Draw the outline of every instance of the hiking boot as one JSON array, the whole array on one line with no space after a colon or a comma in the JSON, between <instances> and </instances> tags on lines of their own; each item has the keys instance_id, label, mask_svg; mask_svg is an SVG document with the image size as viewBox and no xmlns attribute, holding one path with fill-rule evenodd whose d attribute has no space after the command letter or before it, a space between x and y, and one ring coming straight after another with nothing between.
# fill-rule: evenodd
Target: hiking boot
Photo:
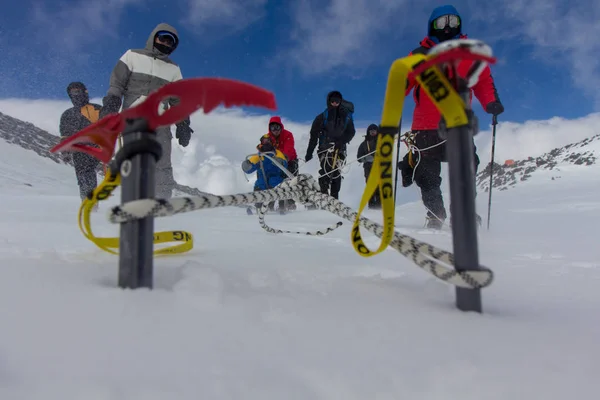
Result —
<instances>
[{"instance_id":1,"label":"hiking boot","mask_svg":"<svg viewBox=\"0 0 600 400\"><path fill-rule=\"evenodd\" d=\"M476 220L477 228L480 228L482 225L482 218L477 212L475 215ZM450 218L450 224L448 225L452 226L452 215Z\"/></svg>"},{"instance_id":2,"label":"hiking boot","mask_svg":"<svg viewBox=\"0 0 600 400\"><path fill-rule=\"evenodd\" d=\"M444 222L441 220L435 217L427 217L426 228L429 229L434 229L438 230L442 228Z\"/></svg>"},{"instance_id":3,"label":"hiking boot","mask_svg":"<svg viewBox=\"0 0 600 400\"><path fill-rule=\"evenodd\" d=\"M296 209L296 204L294 200L290 199L288 200L287 201L287 210L291 211L295 211Z\"/></svg>"}]
</instances>

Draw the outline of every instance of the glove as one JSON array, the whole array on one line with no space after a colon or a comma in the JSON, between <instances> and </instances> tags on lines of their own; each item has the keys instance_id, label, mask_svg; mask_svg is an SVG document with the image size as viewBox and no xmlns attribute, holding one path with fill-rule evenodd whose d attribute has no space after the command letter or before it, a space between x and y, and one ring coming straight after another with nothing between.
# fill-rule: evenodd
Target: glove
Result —
<instances>
[{"instance_id":1,"label":"glove","mask_svg":"<svg viewBox=\"0 0 600 400\"><path fill-rule=\"evenodd\" d=\"M413 168L411 167L407 157L407 155L404 156L403 160L402 160L398 162L397 166L401 173L402 179L402 183L403 187L408 187L412 185L413 181Z\"/></svg>"},{"instance_id":2,"label":"glove","mask_svg":"<svg viewBox=\"0 0 600 400\"><path fill-rule=\"evenodd\" d=\"M241 166L242 170L246 173L248 173L248 171L250 171L253 166L251 162L247 159L243 161Z\"/></svg>"},{"instance_id":3,"label":"glove","mask_svg":"<svg viewBox=\"0 0 600 400\"><path fill-rule=\"evenodd\" d=\"M184 121L176 125L177 126L176 131L176 137L178 140L179 144L183 147L187 147L189 144L191 138L191 134L194 132L191 128L188 123Z\"/></svg>"},{"instance_id":4,"label":"glove","mask_svg":"<svg viewBox=\"0 0 600 400\"><path fill-rule=\"evenodd\" d=\"M361 161L365 163L373 163L374 161L374 157L373 155L369 155L365 157L361 160Z\"/></svg>"},{"instance_id":5,"label":"glove","mask_svg":"<svg viewBox=\"0 0 600 400\"><path fill-rule=\"evenodd\" d=\"M307 153L305 157L305 162L309 162L313 157L313 155L309 153Z\"/></svg>"},{"instance_id":6,"label":"glove","mask_svg":"<svg viewBox=\"0 0 600 400\"><path fill-rule=\"evenodd\" d=\"M345 142L341 140L338 140L334 142L334 148L340 150L338 149L342 149L345 144Z\"/></svg>"},{"instance_id":7,"label":"glove","mask_svg":"<svg viewBox=\"0 0 600 400\"><path fill-rule=\"evenodd\" d=\"M99 119L101 119L109 114L118 113L120 109L121 105L121 98L114 95L108 95L103 98L103 106L100 111L99 115Z\"/></svg>"},{"instance_id":8,"label":"glove","mask_svg":"<svg viewBox=\"0 0 600 400\"><path fill-rule=\"evenodd\" d=\"M493 101L489 103L488 103L486 107L486 111L489 115L490 114L497 116L504 112L504 108L500 101Z\"/></svg>"}]
</instances>

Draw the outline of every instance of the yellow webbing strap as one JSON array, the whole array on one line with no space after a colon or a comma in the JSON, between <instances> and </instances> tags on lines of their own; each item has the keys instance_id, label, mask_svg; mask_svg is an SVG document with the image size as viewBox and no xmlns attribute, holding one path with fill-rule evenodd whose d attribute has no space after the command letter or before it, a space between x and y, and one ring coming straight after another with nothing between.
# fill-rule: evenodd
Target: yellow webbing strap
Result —
<instances>
[{"instance_id":1,"label":"yellow webbing strap","mask_svg":"<svg viewBox=\"0 0 600 400\"><path fill-rule=\"evenodd\" d=\"M79 210L79 227L85 237L101 249L112 254L118 255L119 243L119 237L98 237L93 234L91 226L91 214L92 210L97 203L110 197L112 193L121 183L121 178L119 173L113 173L107 166L104 179L82 203ZM154 233L153 244L162 244L172 242L182 242L179 244L160 248L153 251L154 255L178 254L186 252L193 248L193 235L184 231L164 231Z\"/></svg>"},{"instance_id":2,"label":"yellow webbing strap","mask_svg":"<svg viewBox=\"0 0 600 400\"><path fill-rule=\"evenodd\" d=\"M374 256L387 248L393 237L394 233L395 205L394 201L392 176L394 167L393 162L394 136L399 133L399 126L402 115L407 77L411 71L421 63L429 58L421 53L394 60L389 72L381 121L378 134L376 151L372 168L366 184L351 234L352 243L356 251L364 257ZM464 102L437 66L431 66L415 78L445 118L448 128L467 124L468 120L465 110ZM373 251L366 246L361 236L359 223L361 214L376 190L379 190L382 205L383 221L383 233L379 247Z\"/></svg>"}]
</instances>

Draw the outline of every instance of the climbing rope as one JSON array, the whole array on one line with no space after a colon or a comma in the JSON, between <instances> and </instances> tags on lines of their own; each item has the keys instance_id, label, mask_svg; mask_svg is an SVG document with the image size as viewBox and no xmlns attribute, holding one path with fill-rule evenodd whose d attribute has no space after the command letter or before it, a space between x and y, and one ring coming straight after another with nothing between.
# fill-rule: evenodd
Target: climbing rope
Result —
<instances>
[{"instance_id":1,"label":"climbing rope","mask_svg":"<svg viewBox=\"0 0 600 400\"><path fill-rule=\"evenodd\" d=\"M229 195L207 195L165 199L143 199L112 207L109 214L109 222L118 224L148 217L164 217L204 209L253 204L259 202L264 204L272 201L294 199L304 204L309 203L313 204L319 209L328 211L348 221L354 221L358 218L360 225L381 239L384 232L383 226L362 216L335 198L319 192L318 184L311 175L300 174L299 176L285 181L275 188L262 191ZM411 260L418 266L440 280L463 288L483 288L489 286L493 279L493 271L484 267L476 271L458 271L453 268L454 260L451 253L406 235L395 232L389 246ZM296 232L305 235L323 235L336 228L330 227L324 231L314 232ZM263 215L263 229L264 227L264 207L260 209ZM280 230L266 229L279 234Z\"/></svg>"},{"instance_id":2,"label":"climbing rope","mask_svg":"<svg viewBox=\"0 0 600 400\"><path fill-rule=\"evenodd\" d=\"M265 219L265 215L268 210L268 205L263 204L258 211L258 220L261 227L266 231L271 233L280 234L294 234L310 236L322 236L342 226L343 222L340 221L330 226L323 230L309 231L291 231L287 230L275 229L267 225L264 220Z\"/></svg>"}]
</instances>

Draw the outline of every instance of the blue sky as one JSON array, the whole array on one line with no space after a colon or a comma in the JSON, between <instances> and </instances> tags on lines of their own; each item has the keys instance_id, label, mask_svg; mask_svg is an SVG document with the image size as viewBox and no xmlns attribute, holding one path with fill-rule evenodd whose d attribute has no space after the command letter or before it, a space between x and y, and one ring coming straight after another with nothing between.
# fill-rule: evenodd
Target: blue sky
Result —
<instances>
[{"instance_id":1,"label":"blue sky","mask_svg":"<svg viewBox=\"0 0 600 400\"><path fill-rule=\"evenodd\" d=\"M167 22L179 29L181 44L172 57L181 66L184 77L219 76L239 79L265 87L277 95L280 115L299 122L312 120L324 107L326 93L333 89L339 90L356 105L356 119L366 124L379 120L389 65L395 59L407 55L426 34L426 22L433 7L447 3L443 1L373 0L270 1L264 0L182 0L176 1L112 0L94 1L67 0L54 2L22 0L13 8L6 8L0 16L0 40L2 81L0 98L31 98L66 99L65 87L70 81L80 80L86 83L93 98L105 95L111 70L121 54L129 48L143 47L150 32L158 22ZM452 2L462 14L465 32L471 37L484 40L492 46L500 63L491 67L506 111L501 118L516 122L560 116L572 119L600 110L600 44L596 39L600 14L600 2L588 1L505 0L501 3L466 0ZM408 99L404 118L410 119L412 100ZM474 107L479 117L487 119L476 101Z\"/></svg>"}]
</instances>

